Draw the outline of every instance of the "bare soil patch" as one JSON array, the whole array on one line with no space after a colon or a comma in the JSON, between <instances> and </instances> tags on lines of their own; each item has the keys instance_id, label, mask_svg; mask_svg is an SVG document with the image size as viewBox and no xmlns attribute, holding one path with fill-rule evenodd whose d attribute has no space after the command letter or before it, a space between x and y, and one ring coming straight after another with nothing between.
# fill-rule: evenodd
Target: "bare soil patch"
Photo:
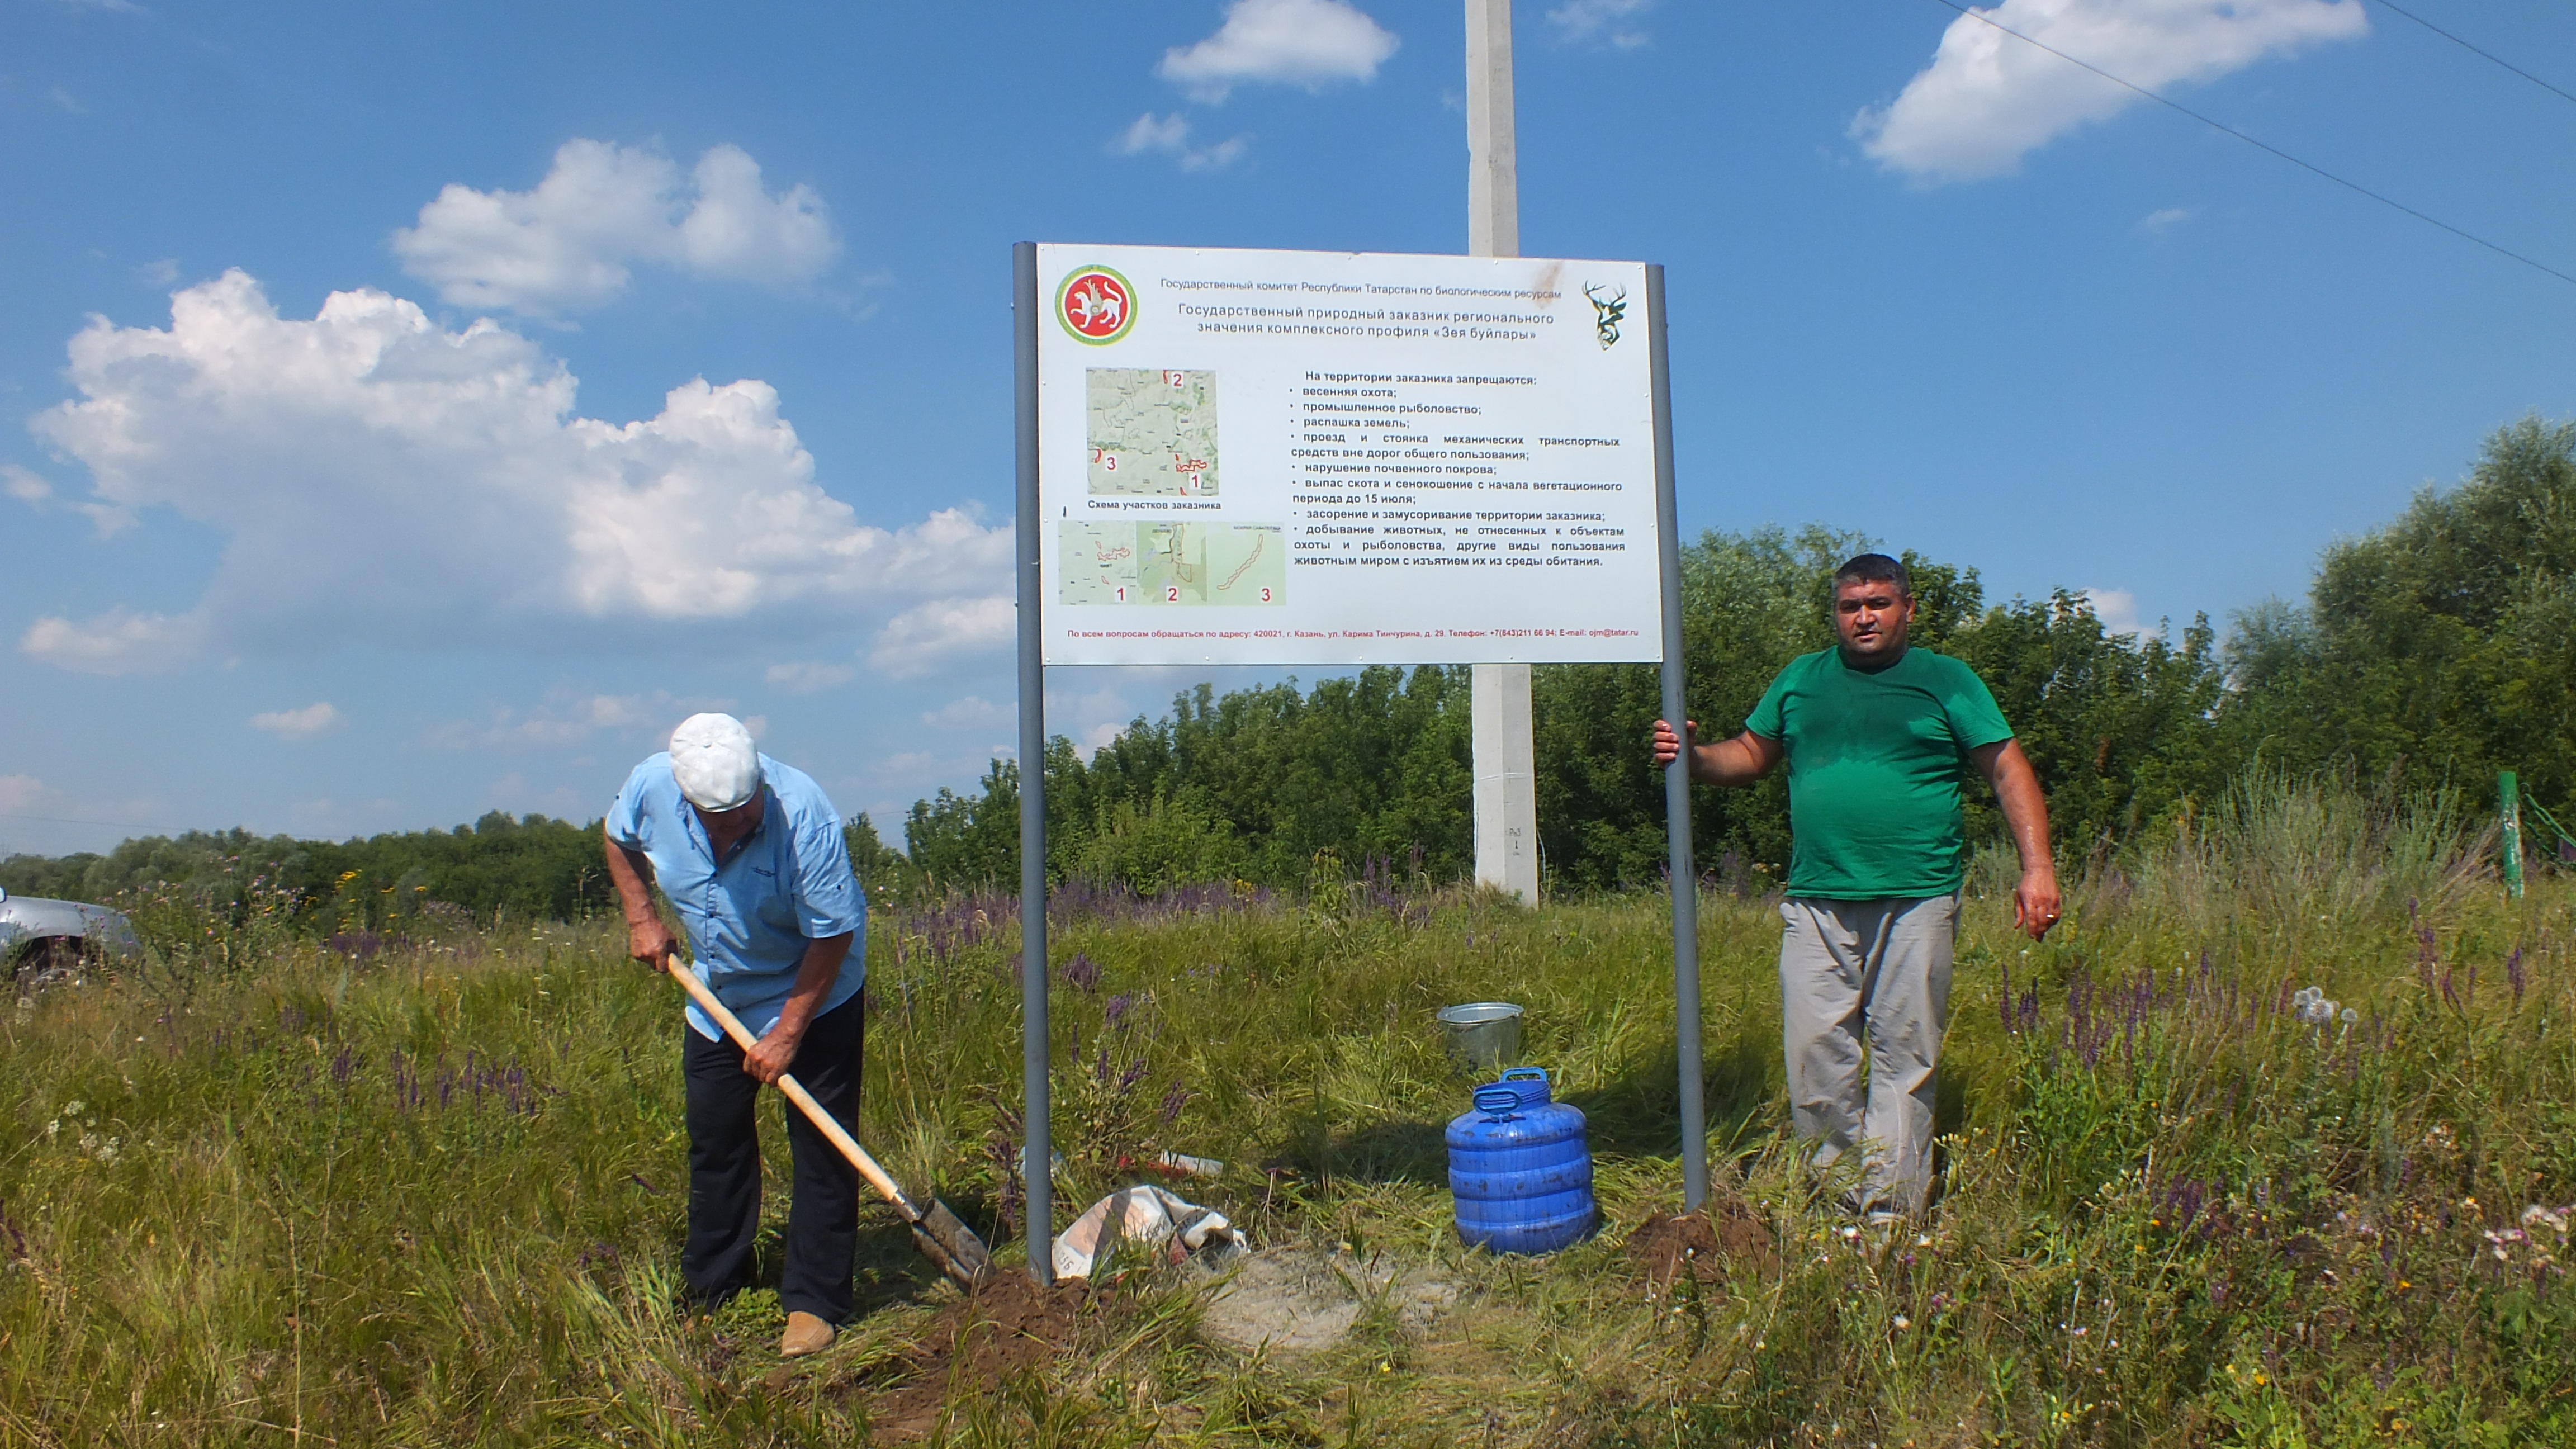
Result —
<instances>
[{"instance_id":1,"label":"bare soil patch","mask_svg":"<svg viewBox=\"0 0 2576 1449\"><path fill-rule=\"evenodd\" d=\"M1732 1272L1757 1272L1771 1263L1775 1245L1770 1229L1747 1203L1730 1199L1687 1214L1655 1213L1630 1234L1625 1247L1630 1264L1657 1286L1668 1286L1686 1273L1695 1281L1704 1284L1720 1282Z\"/></svg>"},{"instance_id":2,"label":"bare soil patch","mask_svg":"<svg viewBox=\"0 0 2576 1449\"><path fill-rule=\"evenodd\" d=\"M1389 1303L1403 1328L1417 1333L1458 1298L1458 1286L1425 1270L1402 1268L1380 1257L1362 1261L1349 1254L1284 1247L1255 1253L1213 1290L1201 1319L1203 1332L1216 1341L1249 1353L1267 1344L1274 1353L1303 1354L1329 1348L1345 1337L1374 1300Z\"/></svg>"},{"instance_id":3,"label":"bare soil patch","mask_svg":"<svg viewBox=\"0 0 2576 1449\"><path fill-rule=\"evenodd\" d=\"M893 1441L926 1438L954 1391L978 1392L994 1387L1016 1374L1043 1367L1076 1342L1094 1305L1091 1286L1078 1280L1043 1289L1020 1270L998 1270L971 1295L952 1302L937 1314L905 1361L900 1381L892 1388L866 1397L871 1432Z\"/></svg>"}]
</instances>

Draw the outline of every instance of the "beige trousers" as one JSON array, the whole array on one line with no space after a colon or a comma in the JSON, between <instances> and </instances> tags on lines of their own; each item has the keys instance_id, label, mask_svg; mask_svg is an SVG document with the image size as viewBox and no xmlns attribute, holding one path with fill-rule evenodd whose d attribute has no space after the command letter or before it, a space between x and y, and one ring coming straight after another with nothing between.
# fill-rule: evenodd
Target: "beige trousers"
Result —
<instances>
[{"instance_id":1,"label":"beige trousers","mask_svg":"<svg viewBox=\"0 0 2576 1449\"><path fill-rule=\"evenodd\" d=\"M1864 1153L1855 1209L1874 1214L1920 1214L1931 1184L1936 1070L1948 1005L1958 904L1956 894L1937 897L1856 901L1789 897L1779 907L1785 926L1780 958L1786 1068L1794 1127L1800 1139L1813 1142L1815 1165L1826 1168L1854 1150Z\"/></svg>"}]
</instances>

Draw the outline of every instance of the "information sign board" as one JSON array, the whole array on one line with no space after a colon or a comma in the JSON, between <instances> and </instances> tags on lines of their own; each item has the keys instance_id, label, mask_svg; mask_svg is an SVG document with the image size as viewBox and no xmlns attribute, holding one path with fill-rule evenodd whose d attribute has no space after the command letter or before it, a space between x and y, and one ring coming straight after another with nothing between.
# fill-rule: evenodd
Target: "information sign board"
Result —
<instances>
[{"instance_id":1,"label":"information sign board","mask_svg":"<svg viewBox=\"0 0 2576 1449\"><path fill-rule=\"evenodd\" d=\"M1654 401L1643 264L1569 260L1042 244L1036 248L1040 592L1045 664L1648 662L1662 657Z\"/></svg>"}]
</instances>

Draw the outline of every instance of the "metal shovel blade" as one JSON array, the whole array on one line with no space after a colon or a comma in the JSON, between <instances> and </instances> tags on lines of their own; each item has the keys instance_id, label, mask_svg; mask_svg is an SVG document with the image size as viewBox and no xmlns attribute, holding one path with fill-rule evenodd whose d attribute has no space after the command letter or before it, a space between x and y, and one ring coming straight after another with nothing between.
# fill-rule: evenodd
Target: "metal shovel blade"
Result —
<instances>
[{"instance_id":1,"label":"metal shovel blade","mask_svg":"<svg viewBox=\"0 0 2576 1449\"><path fill-rule=\"evenodd\" d=\"M991 1254L985 1243L942 1201L933 1198L912 1227L917 1247L962 1287L971 1289L991 1273Z\"/></svg>"}]
</instances>

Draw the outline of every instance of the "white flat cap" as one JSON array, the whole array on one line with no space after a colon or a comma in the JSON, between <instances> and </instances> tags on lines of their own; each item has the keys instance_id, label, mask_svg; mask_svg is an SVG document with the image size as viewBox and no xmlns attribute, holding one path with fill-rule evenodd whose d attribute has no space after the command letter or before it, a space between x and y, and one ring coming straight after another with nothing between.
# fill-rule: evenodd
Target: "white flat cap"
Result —
<instances>
[{"instance_id":1,"label":"white flat cap","mask_svg":"<svg viewBox=\"0 0 2576 1449\"><path fill-rule=\"evenodd\" d=\"M746 804L758 790L763 780L755 745L746 727L732 716L720 713L699 713L682 722L671 737L669 749L675 779L684 797L697 807L712 812L730 811Z\"/></svg>"}]
</instances>

